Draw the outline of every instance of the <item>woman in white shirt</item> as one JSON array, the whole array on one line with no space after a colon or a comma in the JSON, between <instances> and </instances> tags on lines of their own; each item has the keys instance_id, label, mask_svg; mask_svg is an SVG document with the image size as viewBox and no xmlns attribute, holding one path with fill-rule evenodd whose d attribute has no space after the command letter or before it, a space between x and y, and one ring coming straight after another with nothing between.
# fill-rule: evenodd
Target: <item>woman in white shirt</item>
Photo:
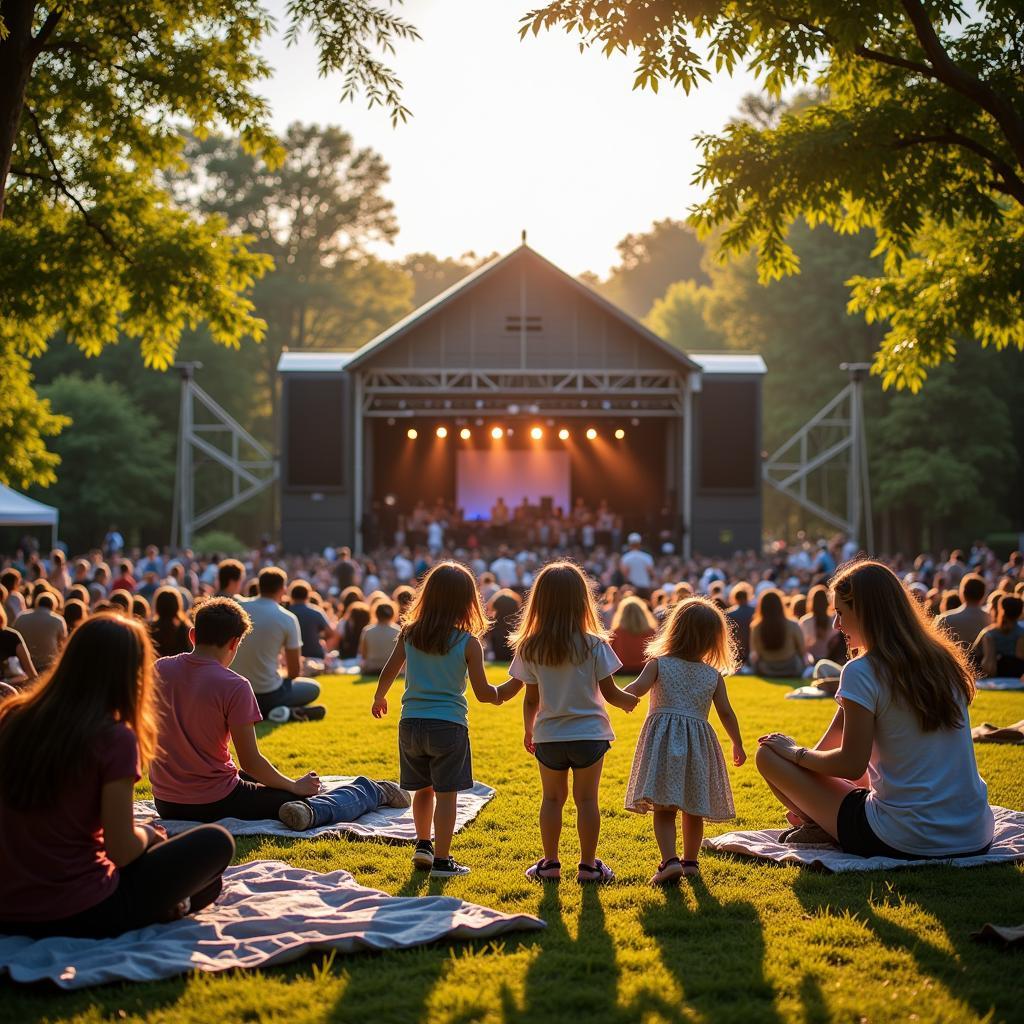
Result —
<instances>
[{"instance_id":1,"label":"woman in white shirt","mask_svg":"<svg viewBox=\"0 0 1024 1024\"><path fill-rule=\"evenodd\" d=\"M988 848L993 836L993 816L976 763L968 712L976 688L964 652L928 619L891 570L879 562L863 561L840 572L832 582L837 625L858 655L844 667L836 699L840 707L827 733L812 750L802 746L790 737L774 732L762 737L755 763L772 790L789 811L792 828L782 835L788 843L837 841L845 852L867 857L942 858L980 854Z\"/></svg>"}]
</instances>

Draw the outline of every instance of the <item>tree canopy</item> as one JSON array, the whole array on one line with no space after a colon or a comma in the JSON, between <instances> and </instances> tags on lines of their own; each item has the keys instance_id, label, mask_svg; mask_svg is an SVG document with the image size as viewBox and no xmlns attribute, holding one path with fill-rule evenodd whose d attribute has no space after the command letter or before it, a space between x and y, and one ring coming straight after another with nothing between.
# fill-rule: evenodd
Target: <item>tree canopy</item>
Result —
<instances>
[{"instance_id":1,"label":"tree canopy","mask_svg":"<svg viewBox=\"0 0 1024 1024\"><path fill-rule=\"evenodd\" d=\"M919 389L929 369L952 357L966 339L999 348L1024 345L1024 97L1024 17L1019 0L981 0L971 8L957 0L902 0L842 4L827 0L780 5L772 0L719 0L698 5L656 0L637 4L602 0L555 0L525 17L522 33L560 27L605 52L636 55L635 87L657 88L663 81L690 91L709 81L713 72L749 66L772 98L812 81L824 99L762 122L734 121L718 135L698 138L703 157L695 179L710 190L694 214L702 231L718 230L720 252L728 256L756 247L762 281L799 271L799 259L787 239L788 228L800 218L845 232L873 229L882 263L877 273L852 280L851 309L887 326L873 364L886 386Z\"/></svg>"},{"instance_id":2,"label":"tree canopy","mask_svg":"<svg viewBox=\"0 0 1024 1024\"><path fill-rule=\"evenodd\" d=\"M183 332L202 324L216 343L230 347L265 333L248 292L272 262L217 214L199 216L174 202L160 179L163 172L180 164L183 126L199 137L217 129L239 135L246 150L274 163L284 156L269 127L269 112L257 85L271 73L259 47L274 26L258 0L163 0L129 5L112 0L84 0L71 4L0 0L0 310L0 388L17 398L0 413L0 480L18 485L52 481L56 458L45 442L66 423L33 393L30 363L59 333L91 355L122 337L137 343L148 366L169 366ZM370 0L289 0L284 28L290 42L307 33L317 44L320 74L340 73L342 96L360 92L399 119L407 115L399 97L400 83L377 55L398 39L415 37L415 30L386 5Z\"/></svg>"}]
</instances>

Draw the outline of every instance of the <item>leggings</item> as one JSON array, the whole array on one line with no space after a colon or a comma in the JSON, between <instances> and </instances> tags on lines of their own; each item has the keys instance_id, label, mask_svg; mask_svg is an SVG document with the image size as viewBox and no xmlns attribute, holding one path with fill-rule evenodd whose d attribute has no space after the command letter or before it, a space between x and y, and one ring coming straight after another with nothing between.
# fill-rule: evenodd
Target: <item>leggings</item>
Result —
<instances>
[{"instance_id":1,"label":"leggings","mask_svg":"<svg viewBox=\"0 0 1024 1024\"><path fill-rule=\"evenodd\" d=\"M0 922L0 934L24 935L36 938L55 936L105 938L150 925L177 919L179 903L189 899L189 913L196 913L215 901L221 892L223 873L234 855L235 845L232 836L219 825L203 825L167 840L152 845L133 861L119 870L117 889L101 902L69 917L43 922Z\"/></svg>"}]
</instances>

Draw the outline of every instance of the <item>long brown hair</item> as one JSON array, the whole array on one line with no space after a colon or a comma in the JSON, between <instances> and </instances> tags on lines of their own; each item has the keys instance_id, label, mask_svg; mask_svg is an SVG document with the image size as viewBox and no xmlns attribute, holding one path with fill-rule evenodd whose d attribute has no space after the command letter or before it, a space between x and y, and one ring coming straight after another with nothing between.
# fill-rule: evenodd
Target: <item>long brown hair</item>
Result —
<instances>
[{"instance_id":1,"label":"long brown hair","mask_svg":"<svg viewBox=\"0 0 1024 1024\"><path fill-rule=\"evenodd\" d=\"M593 590L582 570L572 562L561 561L548 564L539 572L530 590L516 630L509 638L509 645L527 662L544 666L557 666L569 662L582 665L589 653L586 637L592 636L602 640L608 639L597 609Z\"/></svg>"},{"instance_id":2,"label":"long brown hair","mask_svg":"<svg viewBox=\"0 0 1024 1024\"><path fill-rule=\"evenodd\" d=\"M816 635L820 638L828 634L833 622L833 616L830 606L828 589L820 583L812 587L808 595L809 610L814 622Z\"/></svg>"},{"instance_id":3,"label":"long brown hair","mask_svg":"<svg viewBox=\"0 0 1024 1024\"><path fill-rule=\"evenodd\" d=\"M25 811L47 804L87 768L105 731L114 720L130 726L136 735L142 764L148 763L156 747L156 714L152 697L153 654L147 629L140 621L117 614L99 614L81 623L70 636L58 662L33 685L0 705L0 793L7 804Z\"/></svg>"},{"instance_id":4,"label":"long brown hair","mask_svg":"<svg viewBox=\"0 0 1024 1024\"><path fill-rule=\"evenodd\" d=\"M764 649L770 651L780 650L785 646L789 617L786 612L783 593L775 588L769 588L762 592L758 599L754 617L751 622L752 627L759 627L760 636Z\"/></svg>"},{"instance_id":5,"label":"long brown hair","mask_svg":"<svg viewBox=\"0 0 1024 1024\"><path fill-rule=\"evenodd\" d=\"M964 651L928 615L919 602L911 597L894 573L881 562L864 560L841 568L832 581L832 595L855 611L868 650L866 655L880 680L888 685L894 699L914 712L923 731L958 728L964 723L959 697L969 704L975 695L975 682Z\"/></svg>"},{"instance_id":6,"label":"long brown hair","mask_svg":"<svg viewBox=\"0 0 1024 1024\"><path fill-rule=\"evenodd\" d=\"M423 653L444 655L453 647L455 631L463 631L479 638L485 633L489 625L474 578L466 567L453 561L445 561L434 566L418 588L408 609L402 618L401 638Z\"/></svg>"},{"instance_id":7,"label":"long brown hair","mask_svg":"<svg viewBox=\"0 0 1024 1024\"><path fill-rule=\"evenodd\" d=\"M735 642L724 613L717 603L706 598L696 596L687 598L672 608L659 633L648 645L645 653L648 658L675 657L685 661L706 663L723 674L733 671L738 660Z\"/></svg>"}]
</instances>

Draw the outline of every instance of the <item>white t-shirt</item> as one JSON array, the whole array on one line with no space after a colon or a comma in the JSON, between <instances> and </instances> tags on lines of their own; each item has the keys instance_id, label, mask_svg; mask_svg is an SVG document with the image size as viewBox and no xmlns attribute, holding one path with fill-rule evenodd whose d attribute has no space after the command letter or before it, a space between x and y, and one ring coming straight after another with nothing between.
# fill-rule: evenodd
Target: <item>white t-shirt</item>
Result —
<instances>
[{"instance_id":1,"label":"white t-shirt","mask_svg":"<svg viewBox=\"0 0 1024 1024\"><path fill-rule=\"evenodd\" d=\"M282 678L278 670L279 655L283 649L301 649L302 643L299 622L295 615L283 607L274 599L258 597L254 598L239 598L239 602L252 619L253 630L240 644L231 668L250 682L255 694L271 693L282 685Z\"/></svg>"},{"instance_id":2,"label":"white t-shirt","mask_svg":"<svg viewBox=\"0 0 1024 1024\"><path fill-rule=\"evenodd\" d=\"M497 581L501 587L511 587L516 581L516 565L515 561L507 557L499 557L490 565L490 570L495 576Z\"/></svg>"},{"instance_id":3,"label":"white t-shirt","mask_svg":"<svg viewBox=\"0 0 1024 1024\"><path fill-rule=\"evenodd\" d=\"M412 562L402 554L396 554L393 559L393 566L395 570L397 579L401 583L407 583L412 577L414 570L414 566Z\"/></svg>"},{"instance_id":4,"label":"white t-shirt","mask_svg":"<svg viewBox=\"0 0 1024 1024\"><path fill-rule=\"evenodd\" d=\"M875 739L868 766L870 790L865 809L869 825L881 840L904 853L936 857L968 853L984 848L993 839L993 816L987 800L987 786L978 773L966 704L959 729L922 732L915 713L892 699L888 686L878 679L867 655L845 664L835 700L853 702L873 712L875 719Z\"/></svg>"},{"instance_id":5,"label":"white t-shirt","mask_svg":"<svg viewBox=\"0 0 1024 1024\"><path fill-rule=\"evenodd\" d=\"M654 560L650 554L639 549L631 549L620 557L620 567L625 575L628 582L633 586L644 588L651 587L651 572L654 567Z\"/></svg>"},{"instance_id":6,"label":"white t-shirt","mask_svg":"<svg viewBox=\"0 0 1024 1024\"><path fill-rule=\"evenodd\" d=\"M526 662L517 654L509 668L509 675L539 688L539 706L534 727L533 739L537 743L588 740L614 740L615 736L610 723L605 702L598 686L599 681L621 669L622 664L609 645L589 634L586 638L588 652L581 664L567 663L556 666L542 666Z\"/></svg>"}]
</instances>

